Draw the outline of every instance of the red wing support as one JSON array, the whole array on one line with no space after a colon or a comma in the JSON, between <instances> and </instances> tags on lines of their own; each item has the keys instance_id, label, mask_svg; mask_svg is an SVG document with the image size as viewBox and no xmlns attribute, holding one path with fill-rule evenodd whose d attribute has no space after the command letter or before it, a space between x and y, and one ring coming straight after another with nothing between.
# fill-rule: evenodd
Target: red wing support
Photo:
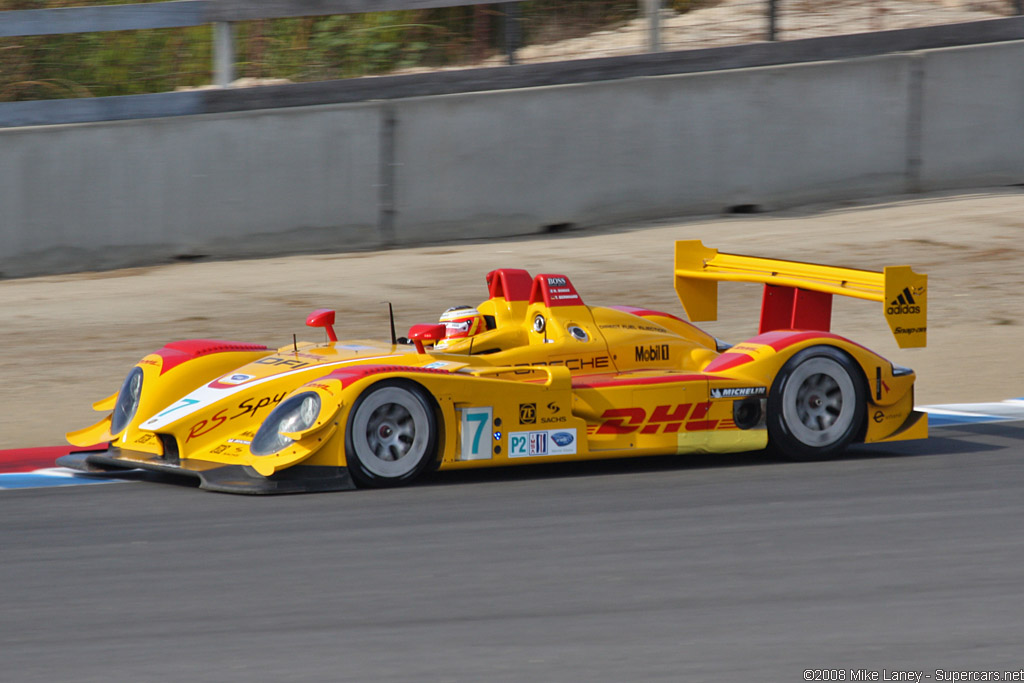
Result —
<instances>
[{"instance_id":1,"label":"red wing support","mask_svg":"<svg viewBox=\"0 0 1024 683\"><path fill-rule=\"evenodd\" d=\"M781 329L796 329L822 331L826 332L830 331L832 303L832 294L802 289L794 287L765 284L763 295L759 334Z\"/></svg>"}]
</instances>

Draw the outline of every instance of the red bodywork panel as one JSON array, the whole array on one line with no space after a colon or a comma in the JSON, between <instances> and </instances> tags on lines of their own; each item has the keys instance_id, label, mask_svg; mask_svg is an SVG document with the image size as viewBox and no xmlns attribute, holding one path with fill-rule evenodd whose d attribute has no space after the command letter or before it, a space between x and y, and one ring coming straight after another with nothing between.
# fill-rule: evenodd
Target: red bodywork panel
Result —
<instances>
[{"instance_id":1,"label":"red bodywork panel","mask_svg":"<svg viewBox=\"0 0 1024 683\"><path fill-rule=\"evenodd\" d=\"M185 362L203 356L217 353L263 351L270 350L265 345L217 340L209 340L199 339L174 342L153 353L163 358L160 375Z\"/></svg>"}]
</instances>

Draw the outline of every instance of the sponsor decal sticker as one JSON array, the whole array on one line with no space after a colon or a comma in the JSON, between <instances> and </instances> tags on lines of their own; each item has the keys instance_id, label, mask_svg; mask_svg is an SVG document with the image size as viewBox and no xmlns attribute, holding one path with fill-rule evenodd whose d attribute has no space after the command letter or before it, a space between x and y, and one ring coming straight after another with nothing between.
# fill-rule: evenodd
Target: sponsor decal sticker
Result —
<instances>
[{"instance_id":1,"label":"sponsor decal sticker","mask_svg":"<svg viewBox=\"0 0 1024 683\"><path fill-rule=\"evenodd\" d=\"M254 375L245 374L237 373L239 374L234 374L223 377L217 380L220 384L231 385L237 385L248 381L254 379Z\"/></svg>"},{"instance_id":2,"label":"sponsor decal sticker","mask_svg":"<svg viewBox=\"0 0 1024 683\"><path fill-rule=\"evenodd\" d=\"M519 420L521 424L536 424L536 404L534 403L519 404Z\"/></svg>"},{"instance_id":3,"label":"sponsor decal sticker","mask_svg":"<svg viewBox=\"0 0 1024 683\"><path fill-rule=\"evenodd\" d=\"M766 387L739 387L713 388L709 391L711 399L732 398L757 397L762 397L766 396L767 391Z\"/></svg>"},{"instance_id":4,"label":"sponsor decal sticker","mask_svg":"<svg viewBox=\"0 0 1024 683\"><path fill-rule=\"evenodd\" d=\"M516 432L509 432L509 458L532 457L539 457L559 455L569 455L577 453L576 429L555 429L547 430Z\"/></svg>"},{"instance_id":5,"label":"sponsor decal sticker","mask_svg":"<svg viewBox=\"0 0 1024 683\"><path fill-rule=\"evenodd\" d=\"M575 437L573 433L565 432L556 432L551 435L551 439L557 446L564 447L574 443Z\"/></svg>"},{"instance_id":6,"label":"sponsor decal sticker","mask_svg":"<svg viewBox=\"0 0 1024 683\"><path fill-rule=\"evenodd\" d=\"M546 366L554 366L563 365L567 367L572 371L599 370L611 367L609 356L596 356L588 358L579 358L559 359L548 361L541 361L530 363L516 363L514 367L525 368L520 370L515 370L516 374L527 374L530 372L529 367Z\"/></svg>"},{"instance_id":7,"label":"sponsor decal sticker","mask_svg":"<svg viewBox=\"0 0 1024 683\"><path fill-rule=\"evenodd\" d=\"M276 356L272 356L255 361L255 364L278 366L282 366L297 369L309 366L312 364L310 363L293 359L282 358Z\"/></svg>"},{"instance_id":8,"label":"sponsor decal sticker","mask_svg":"<svg viewBox=\"0 0 1024 683\"><path fill-rule=\"evenodd\" d=\"M650 344L650 345L635 346L635 358L636 362L644 362L669 361L669 344Z\"/></svg>"},{"instance_id":9,"label":"sponsor decal sticker","mask_svg":"<svg viewBox=\"0 0 1024 683\"><path fill-rule=\"evenodd\" d=\"M602 423L593 433L600 435L617 435L637 433L646 434L661 434L736 428L730 419L708 419L712 403L708 401L699 403L656 406L649 416L645 409L639 407L606 409L600 418Z\"/></svg>"},{"instance_id":10,"label":"sponsor decal sticker","mask_svg":"<svg viewBox=\"0 0 1024 683\"><path fill-rule=\"evenodd\" d=\"M910 287L905 287L901 293L889 303L887 310L888 315L899 315L920 313L920 307L915 300L914 293L919 297L924 293L925 287L913 287L914 292Z\"/></svg>"},{"instance_id":11,"label":"sponsor decal sticker","mask_svg":"<svg viewBox=\"0 0 1024 683\"><path fill-rule=\"evenodd\" d=\"M493 432L493 407L482 407L460 408L460 434L461 438L459 459L464 461L471 460L485 460L491 458L491 444L486 438L486 434L491 433L496 440L500 440L500 432Z\"/></svg>"},{"instance_id":12,"label":"sponsor decal sticker","mask_svg":"<svg viewBox=\"0 0 1024 683\"><path fill-rule=\"evenodd\" d=\"M423 366L427 369L443 369L453 364L447 361L435 361Z\"/></svg>"}]
</instances>

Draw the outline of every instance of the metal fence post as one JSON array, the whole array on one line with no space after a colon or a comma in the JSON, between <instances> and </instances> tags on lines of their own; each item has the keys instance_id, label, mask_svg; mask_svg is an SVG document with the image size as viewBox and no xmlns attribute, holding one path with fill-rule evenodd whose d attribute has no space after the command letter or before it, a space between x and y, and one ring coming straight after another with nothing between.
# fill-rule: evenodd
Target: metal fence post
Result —
<instances>
[{"instance_id":1,"label":"metal fence post","mask_svg":"<svg viewBox=\"0 0 1024 683\"><path fill-rule=\"evenodd\" d=\"M505 48L508 66L517 64L516 53L519 48L522 39L521 28L521 7L519 2L511 2L504 5L504 26Z\"/></svg>"},{"instance_id":2,"label":"metal fence post","mask_svg":"<svg viewBox=\"0 0 1024 683\"><path fill-rule=\"evenodd\" d=\"M777 0L767 0L767 16L768 22L767 41L777 41Z\"/></svg>"},{"instance_id":3,"label":"metal fence post","mask_svg":"<svg viewBox=\"0 0 1024 683\"><path fill-rule=\"evenodd\" d=\"M646 17L648 21L648 52L661 52L661 46L660 29L662 0L642 0Z\"/></svg>"},{"instance_id":4,"label":"metal fence post","mask_svg":"<svg viewBox=\"0 0 1024 683\"><path fill-rule=\"evenodd\" d=\"M234 65L235 61L234 46L234 28L231 22L215 22L214 27L213 63L214 71L214 83L217 87L226 88L235 80Z\"/></svg>"}]
</instances>

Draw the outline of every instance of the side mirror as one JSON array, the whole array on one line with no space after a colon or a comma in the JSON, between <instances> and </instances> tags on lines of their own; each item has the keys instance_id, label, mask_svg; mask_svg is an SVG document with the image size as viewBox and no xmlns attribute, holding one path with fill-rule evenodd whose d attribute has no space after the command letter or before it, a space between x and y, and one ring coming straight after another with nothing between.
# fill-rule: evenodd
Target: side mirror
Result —
<instances>
[{"instance_id":1,"label":"side mirror","mask_svg":"<svg viewBox=\"0 0 1024 683\"><path fill-rule=\"evenodd\" d=\"M334 342L338 341L336 334L333 328L335 321L335 311L332 309L316 309L306 318L306 325L312 327L321 327L326 329L329 341Z\"/></svg>"},{"instance_id":2,"label":"side mirror","mask_svg":"<svg viewBox=\"0 0 1024 683\"><path fill-rule=\"evenodd\" d=\"M409 331L408 336L409 340L414 343L419 354L425 353L424 343L425 341L433 343L445 338L446 328L445 324L418 324L412 326Z\"/></svg>"}]
</instances>

